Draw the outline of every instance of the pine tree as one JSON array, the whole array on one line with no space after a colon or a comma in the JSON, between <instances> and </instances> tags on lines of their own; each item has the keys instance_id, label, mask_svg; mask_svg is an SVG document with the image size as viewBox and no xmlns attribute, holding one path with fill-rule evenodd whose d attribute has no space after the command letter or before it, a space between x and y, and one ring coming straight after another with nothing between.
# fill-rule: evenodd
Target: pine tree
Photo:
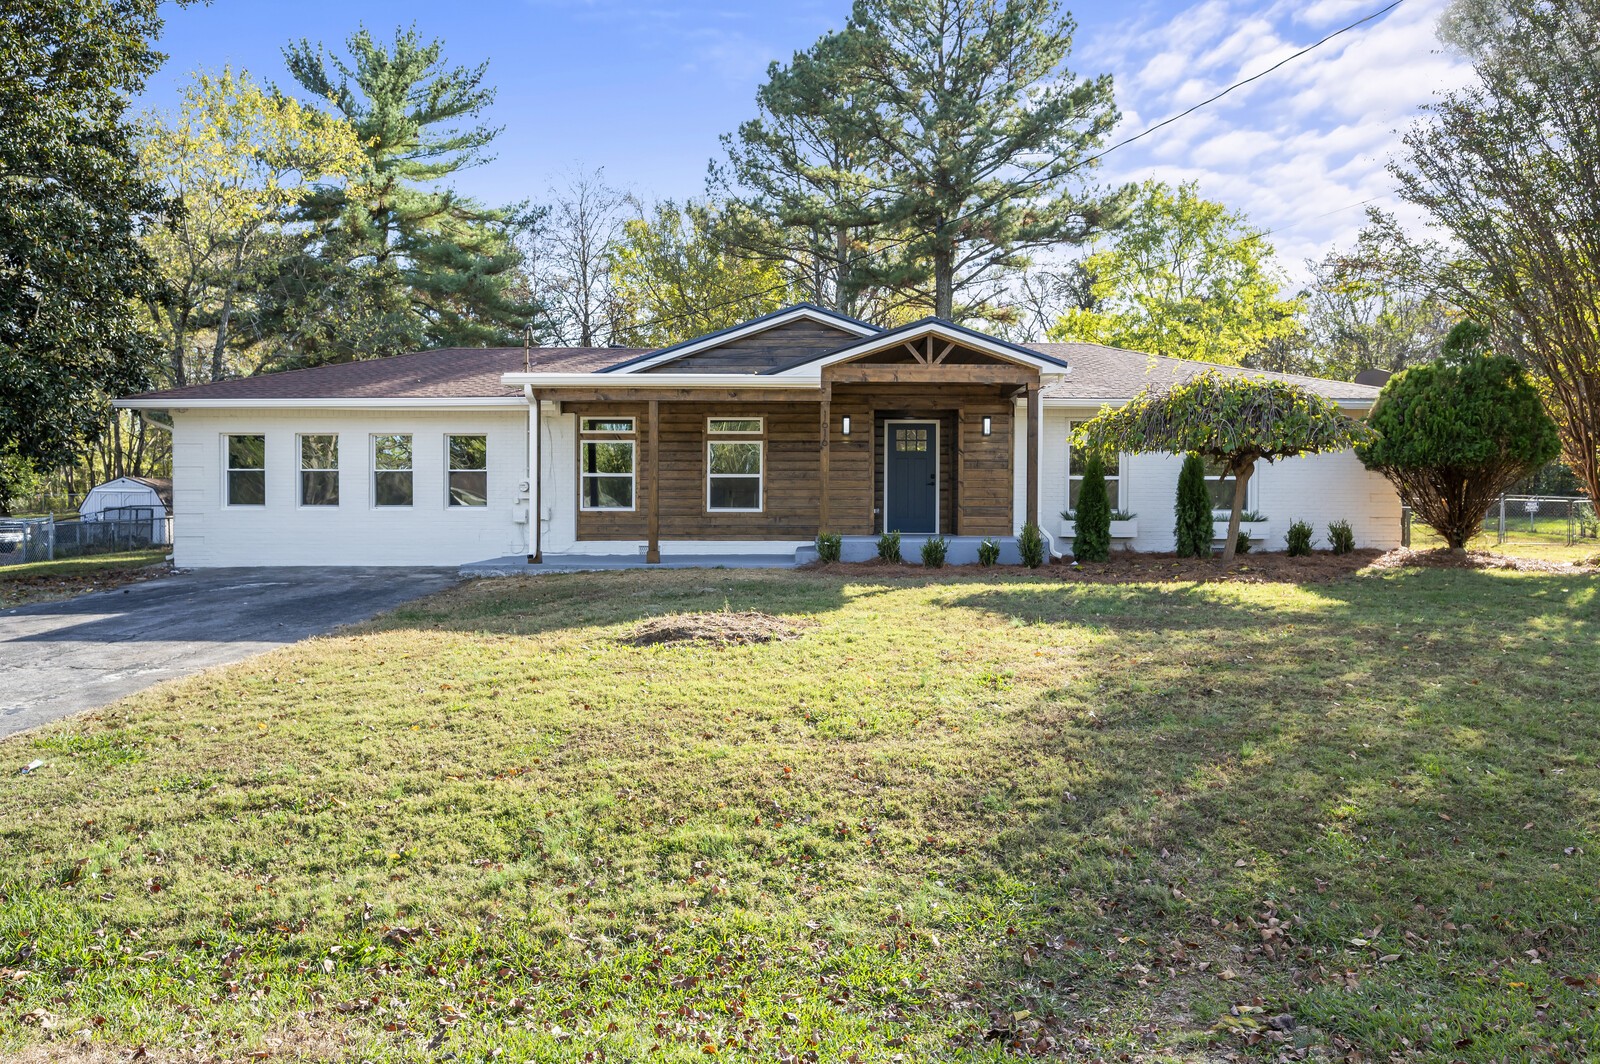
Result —
<instances>
[{"instance_id":1,"label":"pine tree","mask_svg":"<svg viewBox=\"0 0 1600 1064\"><path fill-rule=\"evenodd\" d=\"M1204 461L1197 453L1189 453L1183 462L1178 482L1175 531L1178 557L1210 557L1213 529L1213 514L1211 501L1206 482Z\"/></svg>"},{"instance_id":2,"label":"pine tree","mask_svg":"<svg viewBox=\"0 0 1600 1064\"><path fill-rule=\"evenodd\" d=\"M513 342L537 310L509 294L520 259L514 244L516 212L491 208L437 185L459 171L489 161L486 151L500 130L476 122L494 100L495 91L484 84L488 65L448 67L442 57L442 41L423 41L414 30L398 30L391 45L380 43L364 28L348 38L349 60L330 55L324 47L302 40L284 50L289 72L310 99L325 101L354 126L367 151L369 169L364 180L349 187L325 187L306 209L320 236L311 253L322 268L307 270L310 289L293 286L290 292L302 301L332 289L353 302L361 342L376 346L358 350L345 336L323 336L331 350L311 354L307 361L390 353L405 346L460 346Z\"/></svg>"},{"instance_id":3,"label":"pine tree","mask_svg":"<svg viewBox=\"0 0 1600 1064\"><path fill-rule=\"evenodd\" d=\"M1073 554L1077 561L1104 561L1109 558L1111 513L1103 460L1096 454L1086 460L1076 506Z\"/></svg>"}]
</instances>

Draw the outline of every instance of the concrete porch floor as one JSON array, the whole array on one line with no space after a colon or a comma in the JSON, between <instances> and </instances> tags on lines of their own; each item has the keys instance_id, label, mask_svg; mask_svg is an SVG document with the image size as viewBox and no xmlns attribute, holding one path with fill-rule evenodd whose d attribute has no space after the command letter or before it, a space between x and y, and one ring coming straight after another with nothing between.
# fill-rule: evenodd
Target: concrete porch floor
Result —
<instances>
[{"instance_id":1,"label":"concrete porch floor","mask_svg":"<svg viewBox=\"0 0 1600 1064\"><path fill-rule=\"evenodd\" d=\"M646 563L643 556L615 555L583 555L577 554L547 555L540 564L530 564L524 556L509 556L461 565L459 575L468 578L642 569L740 568L794 568L797 564L795 554L767 555L736 554L666 555L660 563Z\"/></svg>"}]
</instances>

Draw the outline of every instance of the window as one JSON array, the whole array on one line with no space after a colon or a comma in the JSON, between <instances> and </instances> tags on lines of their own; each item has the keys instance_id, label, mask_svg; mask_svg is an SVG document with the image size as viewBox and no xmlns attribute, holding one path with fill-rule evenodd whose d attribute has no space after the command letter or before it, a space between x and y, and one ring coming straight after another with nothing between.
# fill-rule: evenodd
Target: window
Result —
<instances>
[{"instance_id":1,"label":"window","mask_svg":"<svg viewBox=\"0 0 1600 1064\"><path fill-rule=\"evenodd\" d=\"M226 437L227 459L227 504L231 506L265 506L265 437L261 435L230 435Z\"/></svg>"},{"instance_id":2,"label":"window","mask_svg":"<svg viewBox=\"0 0 1600 1064\"><path fill-rule=\"evenodd\" d=\"M300 435L300 506L337 506L339 502L338 436L330 435Z\"/></svg>"},{"instance_id":3,"label":"window","mask_svg":"<svg viewBox=\"0 0 1600 1064\"><path fill-rule=\"evenodd\" d=\"M1105 477L1107 493L1111 510L1115 512L1122 510L1120 463L1121 455L1117 454L1110 457L1105 466ZM1068 452L1068 509L1075 513L1082 483L1083 463L1080 456L1074 453L1069 441ZM1072 435L1083 422L1070 422L1068 428L1068 438L1070 442Z\"/></svg>"},{"instance_id":4,"label":"window","mask_svg":"<svg viewBox=\"0 0 1600 1064\"><path fill-rule=\"evenodd\" d=\"M763 430L763 418L710 418L707 423L707 509L711 511L733 511L760 512L763 500L764 445L759 437Z\"/></svg>"},{"instance_id":5,"label":"window","mask_svg":"<svg viewBox=\"0 0 1600 1064\"><path fill-rule=\"evenodd\" d=\"M636 443L630 439L616 438L636 431L634 418L587 417L580 419L580 432L585 435L602 435L600 439L580 439L580 508L586 510L632 510L635 506Z\"/></svg>"},{"instance_id":6,"label":"window","mask_svg":"<svg viewBox=\"0 0 1600 1064\"><path fill-rule=\"evenodd\" d=\"M482 507L487 505L487 437L482 435L450 435L446 437L448 468L448 505L452 507Z\"/></svg>"},{"instance_id":7,"label":"window","mask_svg":"<svg viewBox=\"0 0 1600 1064\"><path fill-rule=\"evenodd\" d=\"M413 457L412 438L409 434L373 435L374 505L381 507L405 507L413 504Z\"/></svg>"},{"instance_id":8,"label":"window","mask_svg":"<svg viewBox=\"0 0 1600 1064\"><path fill-rule=\"evenodd\" d=\"M1213 510L1228 511L1232 510L1237 478L1227 468L1226 463L1218 460L1207 459L1205 463L1207 486L1210 494ZM1248 510L1248 499L1245 506Z\"/></svg>"}]
</instances>

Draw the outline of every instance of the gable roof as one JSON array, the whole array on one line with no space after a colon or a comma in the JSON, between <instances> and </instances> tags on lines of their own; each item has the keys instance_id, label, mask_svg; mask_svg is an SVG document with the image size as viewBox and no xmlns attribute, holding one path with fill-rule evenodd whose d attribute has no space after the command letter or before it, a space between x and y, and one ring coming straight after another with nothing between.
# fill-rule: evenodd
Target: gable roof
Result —
<instances>
[{"instance_id":1,"label":"gable roof","mask_svg":"<svg viewBox=\"0 0 1600 1064\"><path fill-rule=\"evenodd\" d=\"M737 325L641 354L599 372L633 373L656 366L745 337L757 334L797 320L809 320L828 325L858 336L868 336L881 332L880 327L810 303L801 303L773 311Z\"/></svg>"},{"instance_id":2,"label":"gable roof","mask_svg":"<svg viewBox=\"0 0 1600 1064\"><path fill-rule=\"evenodd\" d=\"M785 376L809 376L811 371L893 347L924 335L936 335L961 344L966 347L1053 372L1071 372L1070 364L1055 354L1004 340L934 316L929 316L893 329L881 331L798 363L767 370L769 374Z\"/></svg>"},{"instance_id":3,"label":"gable roof","mask_svg":"<svg viewBox=\"0 0 1600 1064\"><path fill-rule=\"evenodd\" d=\"M521 387L504 384L503 374L524 369L524 348L443 348L367 360L276 372L130 396L118 402L139 406L181 407L187 402L239 401L344 400L365 401L407 399L432 400L509 398L522 396ZM532 359L535 369L552 372L596 372L637 354L639 349L601 348L533 348Z\"/></svg>"},{"instance_id":4,"label":"gable roof","mask_svg":"<svg viewBox=\"0 0 1600 1064\"><path fill-rule=\"evenodd\" d=\"M1048 356L1069 361L1074 371L1066 380L1045 385L1041 394L1047 400L1079 399L1106 401L1128 400L1147 387L1164 388L1183 383L1211 370L1230 376L1259 377L1296 384L1326 398L1359 405L1369 404L1378 397L1379 388L1307 376L1179 359L1088 343L1041 343L1028 346Z\"/></svg>"}]
</instances>

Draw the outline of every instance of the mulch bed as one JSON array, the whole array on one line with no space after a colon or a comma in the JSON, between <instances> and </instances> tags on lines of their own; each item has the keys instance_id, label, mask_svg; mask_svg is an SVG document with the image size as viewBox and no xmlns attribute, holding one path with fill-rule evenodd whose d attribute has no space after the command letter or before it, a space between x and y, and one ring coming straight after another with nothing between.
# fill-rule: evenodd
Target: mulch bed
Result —
<instances>
[{"instance_id":1,"label":"mulch bed","mask_svg":"<svg viewBox=\"0 0 1600 1064\"><path fill-rule=\"evenodd\" d=\"M1391 569L1410 567L1509 570L1524 572L1567 573L1597 571L1597 563L1595 557L1582 562L1563 562L1508 556L1489 551L1469 551L1462 555L1454 554L1446 548L1415 550L1402 548L1387 553L1375 561L1374 568Z\"/></svg>"},{"instance_id":2,"label":"mulch bed","mask_svg":"<svg viewBox=\"0 0 1600 1064\"><path fill-rule=\"evenodd\" d=\"M753 611L737 612L715 612L671 615L642 622L622 641L634 646L701 644L724 646L761 644L798 638L805 628L814 626L815 622L794 620Z\"/></svg>"}]
</instances>

